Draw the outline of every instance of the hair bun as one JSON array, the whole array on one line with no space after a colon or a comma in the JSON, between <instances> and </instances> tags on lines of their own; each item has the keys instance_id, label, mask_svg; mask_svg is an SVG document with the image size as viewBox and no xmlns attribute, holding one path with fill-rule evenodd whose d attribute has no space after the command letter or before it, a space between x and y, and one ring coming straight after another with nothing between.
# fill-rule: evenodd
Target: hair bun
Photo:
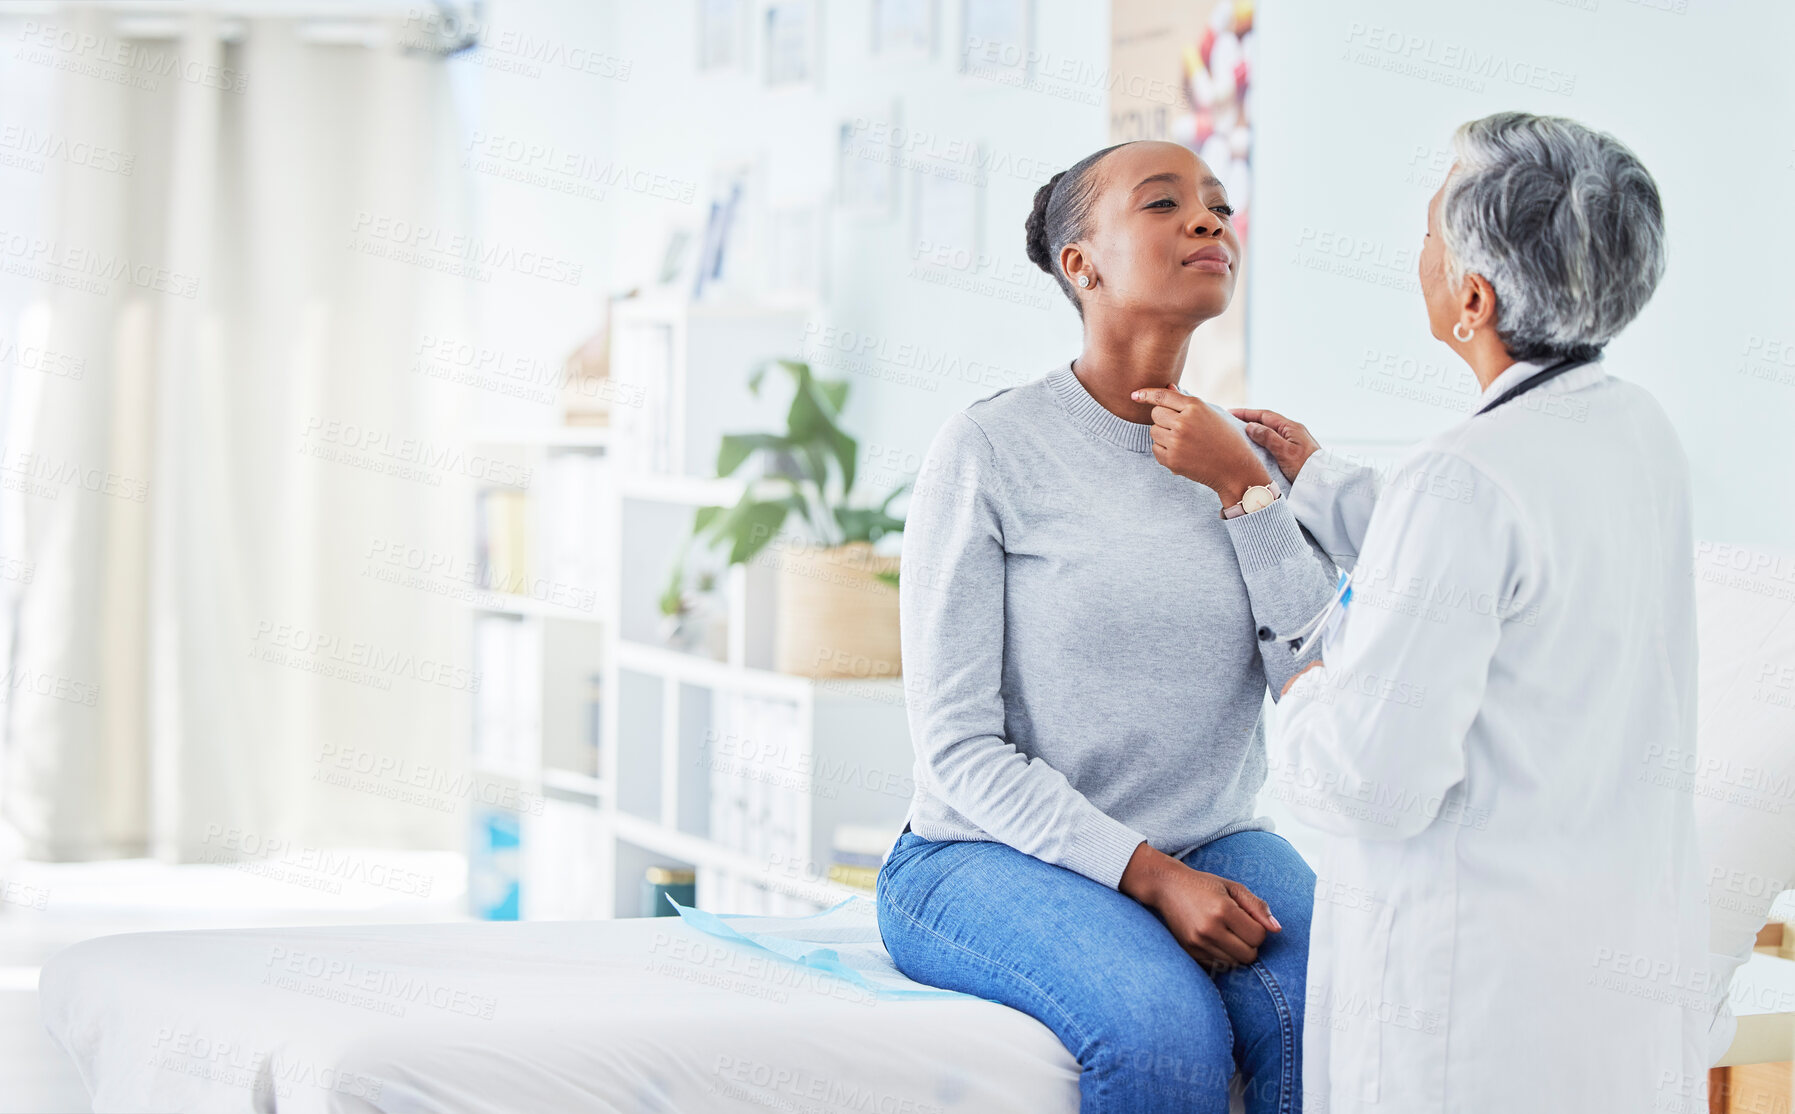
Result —
<instances>
[{"instance_id":1,"label":"hair bun","mask_svg":"<svg viewBox=\"0 0 1795 1114\"><path fill-rule=\"evenodd\" d=\"M1026 251L1027 257L1046 273L1053 275L1054 263L1046 231L1046 216L1054 187L1066 172L1062 171L1055 174L1044 184L1037 189L1031 211L1025 221Z\"/></svg>"}]
</instances>

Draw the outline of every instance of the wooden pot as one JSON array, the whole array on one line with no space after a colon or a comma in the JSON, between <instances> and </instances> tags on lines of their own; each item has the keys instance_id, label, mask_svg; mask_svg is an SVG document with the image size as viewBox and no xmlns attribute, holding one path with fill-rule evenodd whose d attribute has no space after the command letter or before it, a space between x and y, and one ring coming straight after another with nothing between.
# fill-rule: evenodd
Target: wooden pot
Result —
<instances>
[{"instance_id":1,"label":"wooden pot","mask_svg":"<svg viewBox=\"0 0 1795 1114\"><path fill-rule=\"evenodd\" d=\"M805 677L871 679L895 677L900 674L898 591L877 574L898 572L899 557L875 555L870 544L862 542L827 548L797 542L769 547L765 555L771 557L776 569L777 611L775 626L775 659L778 670Z\"/></svg>"}]
</instances>

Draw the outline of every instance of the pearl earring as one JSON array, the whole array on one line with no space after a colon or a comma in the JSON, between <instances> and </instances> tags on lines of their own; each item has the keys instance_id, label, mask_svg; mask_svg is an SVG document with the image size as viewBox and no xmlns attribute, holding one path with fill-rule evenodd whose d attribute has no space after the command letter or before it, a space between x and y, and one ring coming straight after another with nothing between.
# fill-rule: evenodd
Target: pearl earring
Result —
<instances>
[{"instance_id":1,"label":"pearl earring","mask_svg":"<svg viewBox=\"0 0 1795 1114\"><path fill-rule=\"evenodd\" d=\"M1089 287L1091 283L1089 276L1080 274L1078 277L1077 282L1080 287Z\"/></svg>"}]
</instances>

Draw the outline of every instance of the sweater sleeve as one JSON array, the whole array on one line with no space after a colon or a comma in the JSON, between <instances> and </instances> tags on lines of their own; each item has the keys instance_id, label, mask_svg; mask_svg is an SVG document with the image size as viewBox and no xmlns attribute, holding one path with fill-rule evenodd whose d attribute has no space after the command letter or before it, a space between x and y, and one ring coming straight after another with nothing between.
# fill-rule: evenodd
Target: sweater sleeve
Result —
<instances>
[{"instance_id":1,"label":"sweater sleeve","mask_svg":"<svg viewBox=\"0 0 1795 1114\"><path fill-rule=\"evenodd\" d=\"M1255 445L1273 483L1286 496L1252 513L1224 520L1224 526L1234 547L1246 587L1257 633L1263 670L1274 702L1280 699L1285 682L1316 654L1319 640L1300 660L1294 652L1294 644L1273 641L1275 637L1291 634L1314 618L1332 600L1339 574L1332 560L1306 533L1293 512L1290 489L1276 463L1264 449Z\"/></svg>"},{"instance_id":2,"label":"sweater sleeve","mask_svg":"<svg viewBox=\"0 0 1795 1114\"><path fill-rule=\"evenodd\" d=\"M899 579L901 640L909 723L920 775L930 791L993 838L1050 864L1059 865L1115 889L1143 835L1101 811L1050 764L1023 753L1005 737L1005 708L1001 690L1005 639L1005 552L1001 509L1005 500L992 446L976 423L964 413L951 417L933 442L913 489L906 521Z\"/></svg>"}]
</instances>

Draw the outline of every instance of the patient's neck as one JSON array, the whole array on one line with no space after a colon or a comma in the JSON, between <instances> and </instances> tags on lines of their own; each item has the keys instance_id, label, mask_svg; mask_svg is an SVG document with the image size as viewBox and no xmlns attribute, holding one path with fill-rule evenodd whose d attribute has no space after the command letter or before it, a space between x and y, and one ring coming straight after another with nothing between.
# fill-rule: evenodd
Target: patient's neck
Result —
<instances>
[{"instance_id":1,"label":"patient's neck","mask_svg":"<svg viewBox=\"0 0 1795 1114\"><path fill-rule=\"evenodd\" d=\"M1136 390L1177 384L1182 377L1192 330L1187 326L1177 329L1138 329L1126 332L1087 322L1085 347L1072 366L1075 373L1088 392L1110 412L1129 421L1150 425L1152 405L1133 401L1130 396Z\"/></svg>"}]
</instances>

